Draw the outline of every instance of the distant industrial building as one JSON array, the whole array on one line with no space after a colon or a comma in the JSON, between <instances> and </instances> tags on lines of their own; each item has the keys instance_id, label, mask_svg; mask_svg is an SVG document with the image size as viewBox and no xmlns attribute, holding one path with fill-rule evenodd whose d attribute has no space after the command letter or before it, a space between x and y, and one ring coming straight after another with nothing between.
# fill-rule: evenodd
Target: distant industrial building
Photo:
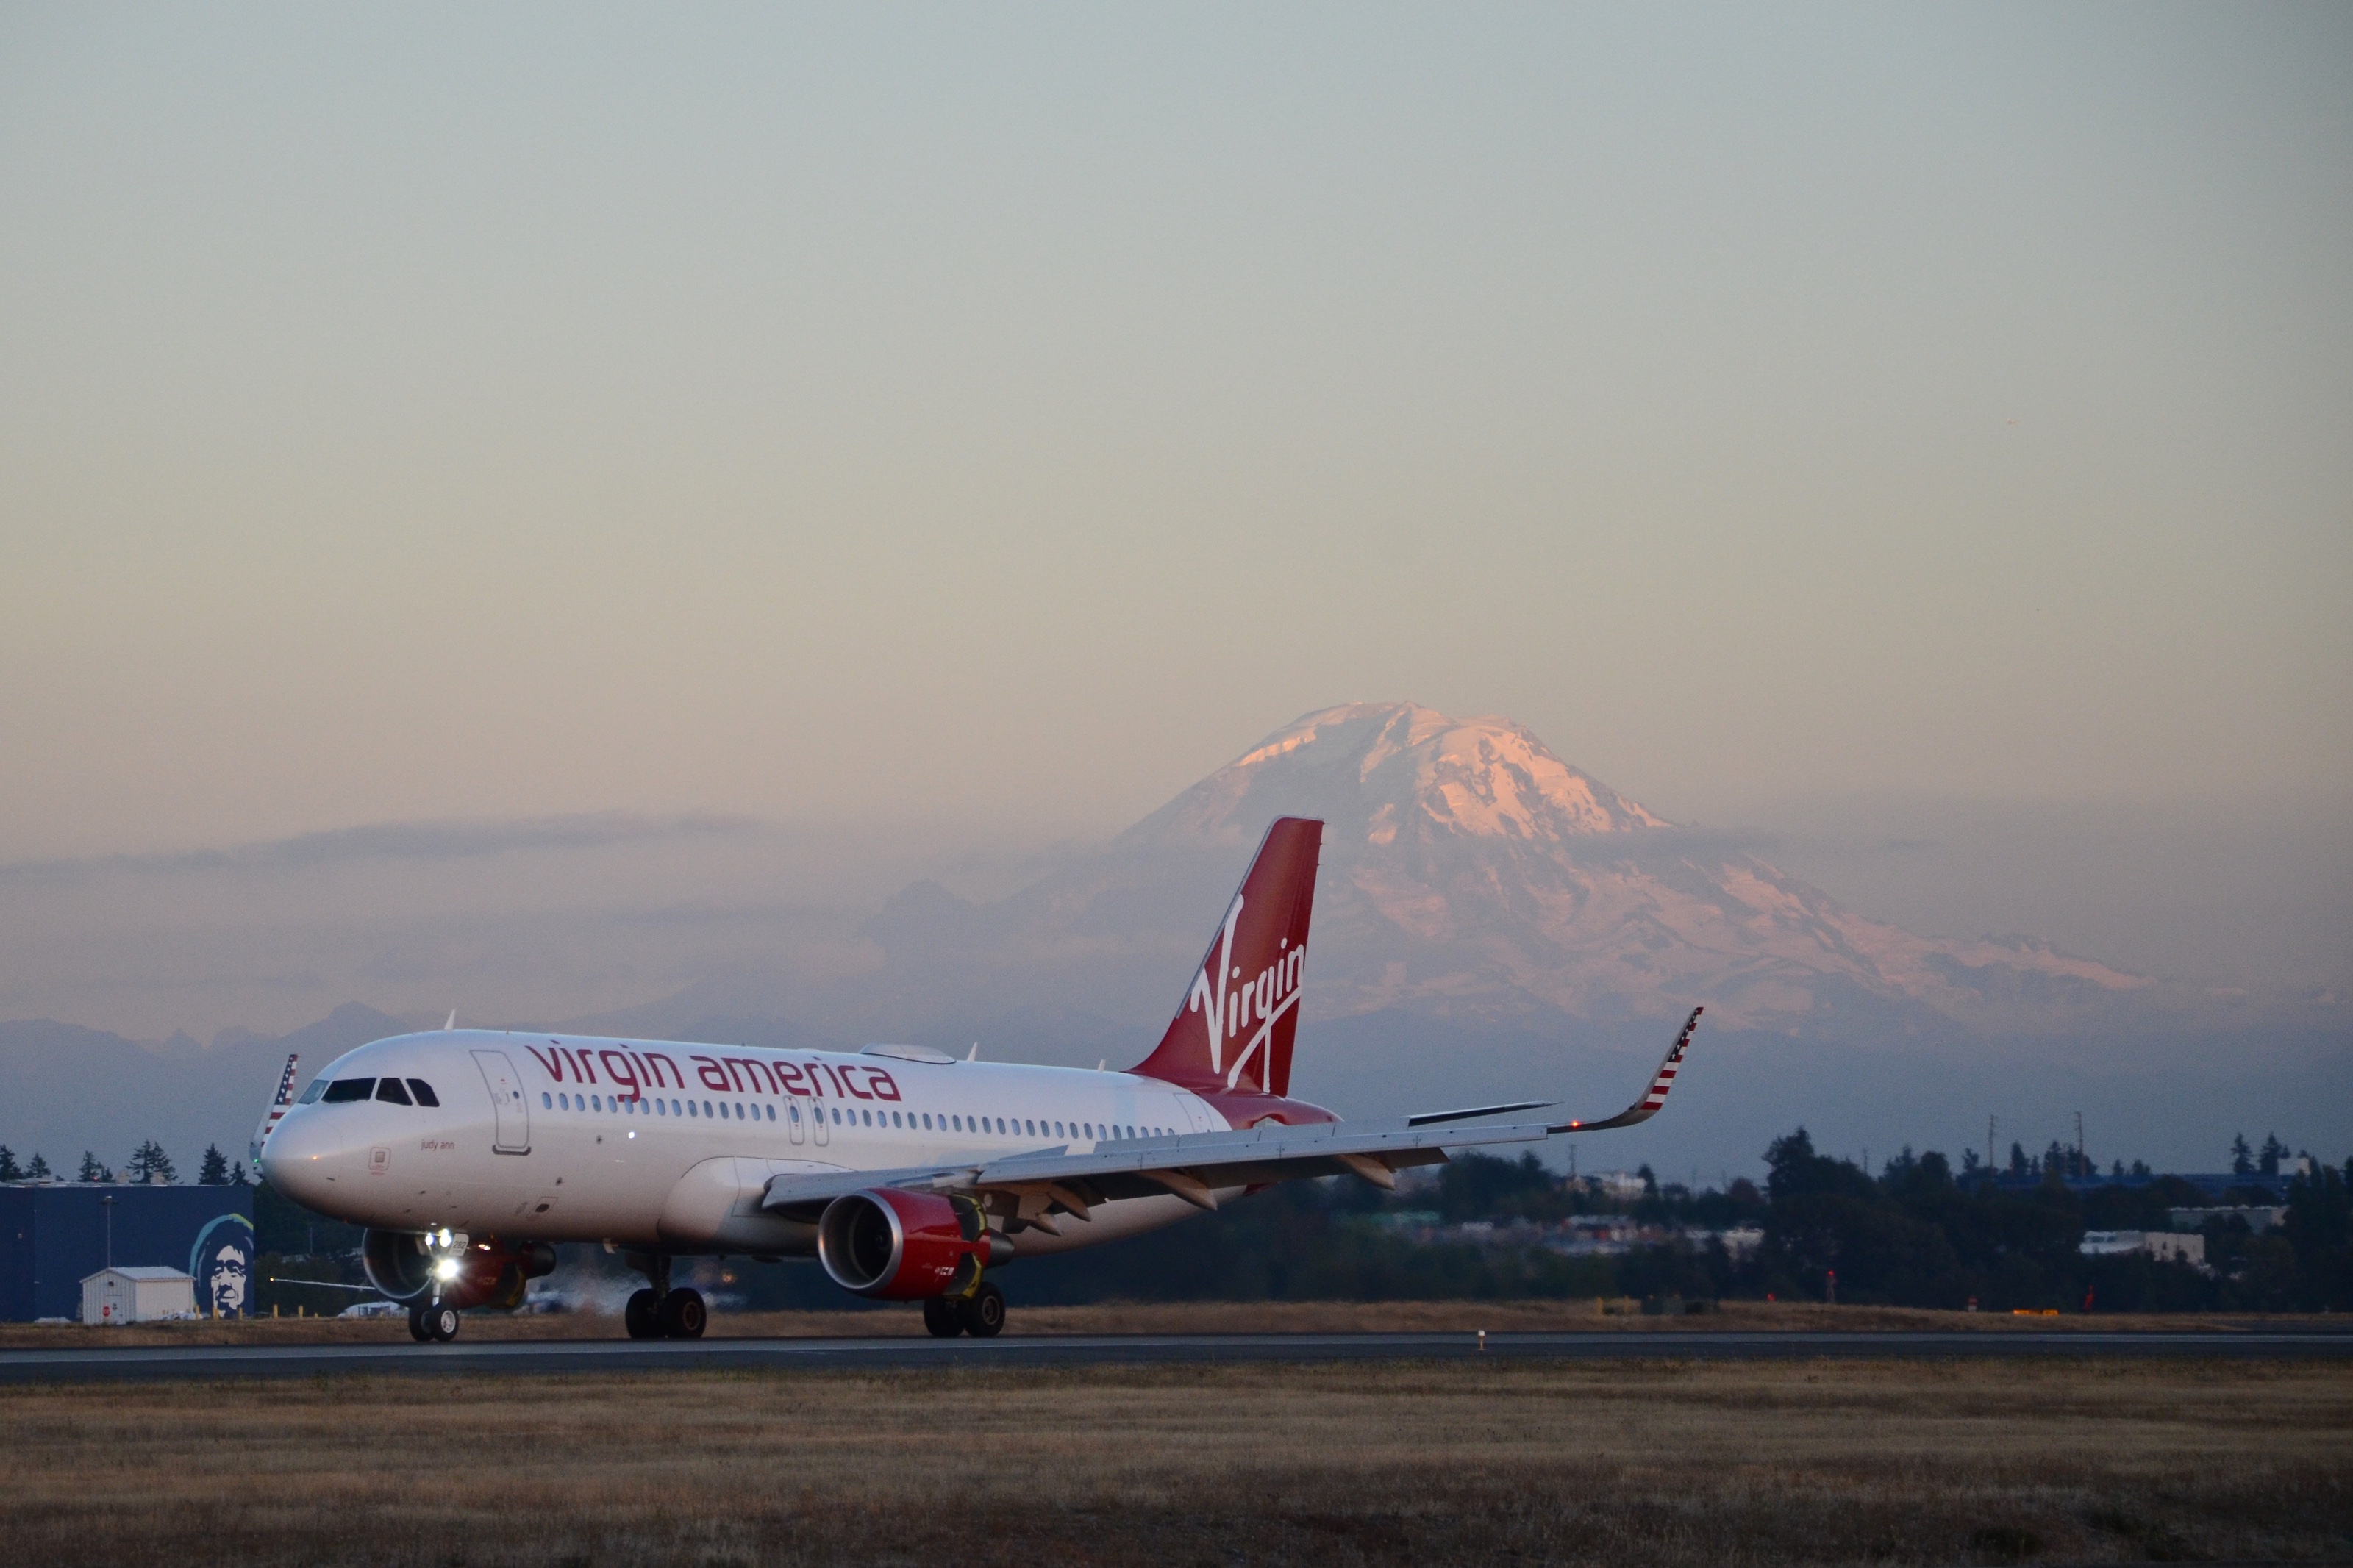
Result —
<instances>
[{"instance_id":1,"label":"distant industrial building","mask_svg":"<svg viewBox=\"0 0 2353 1568\"><path fill-rule=\"evenodd\" d=\"M2161 1261L2179 1261L2202 1268L2205 1260L2205 1238L2202 1235L2135 1230L2114 1231L2086 1230L2079 1244L2079 1252L2085 1257L2112 1256L2146 1253Z\"/></svg>"},{"instance_id":2,"label":"distant industrial building","mask_svg":"<svg viewBox=\"0 0 2353 1568\"><path fill-rule=\"evenodd\" d=\"M1580 1178L1571 1178L1572 1182L1582 1181L1588 1189L1610 1199L1624 1202L1638 1201L1647 1194L1650 1185L1640 1173L1621 1171L1609 1171L1593 1173Z\"/></svg>"},{"instance_id":3,"label":"distant industrial building","mask_svg":"<svg viewBox=\"0 0 2353 1568\"><path fill-rule=\"evenodd\" d=\"M164 1268L187 1274L192 1281L192 1310L199 1316L243 1316L251 1310L254 1255L252 1187L40 1183L0 1184L0 1321L74 1320L82 1315L84 1281L108 1269Z\"/></svg>"},{"instance_id":4,"label":"distant industrial building","mask_svg":"<svg viewBox=\"0 0 2353 1568\"><path fill-rule=\"evenodd\" d=\"M82 1279L80 1321L88 1326L105 1326L195 1316L194 1278L179 1269L158 1266L108 1268Z\"/></svg>"}]
</instances>

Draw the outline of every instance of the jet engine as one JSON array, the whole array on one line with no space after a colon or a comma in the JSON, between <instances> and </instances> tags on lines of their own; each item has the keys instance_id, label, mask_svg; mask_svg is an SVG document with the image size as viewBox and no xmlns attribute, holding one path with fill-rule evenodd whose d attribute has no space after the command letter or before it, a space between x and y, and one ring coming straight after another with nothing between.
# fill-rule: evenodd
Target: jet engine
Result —
<instances>
[{"instance_id":1,"label":"jet engine","mask_svg":"<svg viewBox=\"0 0 2353 1568\"><path fill-rule=\"evenodd\" d=\"M370 1229L364 1234L361 1258L369 1281L387 1298L403 1302L438 1301L461 1310L480 1305L511 1310L522 1303L528 1280L552 1273L557 1261L554 1247L543 1241L510 1246L494 1237L476 1240L445 1230L417 1233Z\"/></svg>"},{"instance_id":2,"label":"jet engine","mask_svg":"<svg viewBox=\"0 0 2353 1568\"><path fill-rule=\"evenodd\" d=\"M818 1255L828 1275L841 1288L864 1296L893 1300L911 1300L964 1293L973 1288L992 1253L980 1208L971 1198L871 1188L835 1199L824 1211L818 1226Z\"/></svg>"}]
</instances>

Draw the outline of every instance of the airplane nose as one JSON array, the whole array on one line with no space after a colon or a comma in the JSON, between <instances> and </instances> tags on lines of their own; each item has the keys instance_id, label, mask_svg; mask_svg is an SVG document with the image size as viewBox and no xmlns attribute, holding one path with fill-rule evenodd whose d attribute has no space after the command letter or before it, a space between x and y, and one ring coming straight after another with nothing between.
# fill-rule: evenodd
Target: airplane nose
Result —
<instances>
[{"instance_id":1,"label":"airplane nose","mask_svg":"<svg viewBox=\"0 0 2353 1568\"><path fill-rule=\"evenodd\" d=\"M347 1151L329 1122L333 1119L298 1111L286 1117L270 1134L263 1148L260 1163L263 1178L274 1190L313 1210L328 1210L341 1177L346 1176Z\"/></svg>"}]
</instances>

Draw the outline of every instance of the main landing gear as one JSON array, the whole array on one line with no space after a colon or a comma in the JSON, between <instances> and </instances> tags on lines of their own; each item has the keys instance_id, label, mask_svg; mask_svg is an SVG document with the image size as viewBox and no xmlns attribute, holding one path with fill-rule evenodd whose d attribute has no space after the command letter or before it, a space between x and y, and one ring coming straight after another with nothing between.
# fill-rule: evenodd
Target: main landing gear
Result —
<instances>
[{"instance_id":1,"label":"main landing gear","mask_svg":"<svg viewBox=\"0 0 2353 1568\"><path fill-rule=\"evenodd\" d=\"M926 1330L934 1337L948 1338L963 1333L976 1338L991 1338L1002 1331L1007 1315L1003 1292L993 1283L983 1281L970 1296L959 1300L944 1297L927 1298L922 1305Z\"/></svg>"},{"instance_id":2,"label":"main landing gear","mask_svg":"<svg viewBox=\"0 0 2353 1568\"><path fill-rule=\"evenodd\" d=\"M420 1342L448 1342L457 1337L462 1321L456 1308L443 1303L412 1305L408 1311L408 1328L413 1339Z\"/></svg>"},{"instance_id":3,"label":"main landing gear","mask_svg":"<svg viewBox=\"0 0 2353 1568\"><path fill-rule=\"evenodd\" d=\"M707 1308L700 1292L691 1288L680 1288L663 1293L648 1287L633 1293L624 1310L625 1325L631 1339L670 1338L696 1339L702 1336L707 1323Z\"/></svg>"},{"instance_id":4,"label":"main landing gear","mask_svg":"<svg viewBox=\"0 0 2353 1568\"><path fill-rule=\"evenodd\" d=\"M671 1289L669 1256L633 1254L628 1260L648 1277L649 1287L634 1292L625 1306L624 1320L628 1334L634 1339L700 1339L707 1325L707 1307L700 1292L691 1288Z\"/></svg>"}]
</instances>

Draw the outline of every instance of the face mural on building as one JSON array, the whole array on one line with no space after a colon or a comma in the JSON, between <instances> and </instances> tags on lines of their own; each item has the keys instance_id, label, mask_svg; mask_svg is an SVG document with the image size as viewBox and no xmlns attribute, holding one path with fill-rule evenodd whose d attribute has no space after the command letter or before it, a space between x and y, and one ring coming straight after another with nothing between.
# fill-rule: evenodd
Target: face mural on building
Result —
<instances>
[{"instance_id":1,"label":"face mural on building","mask_svg":"<svg viewBox=\"0 0 2353 1568\"><path fill-rule=\"evenodd\" d=\"M196 1310L207 1317L235 1317L246 1315L249 1300L254 1237L251 1223L241 1215L225 1215L206 1225L192 1250L189 1272L194 1279Z\"/></svg>"}]
</instances>

